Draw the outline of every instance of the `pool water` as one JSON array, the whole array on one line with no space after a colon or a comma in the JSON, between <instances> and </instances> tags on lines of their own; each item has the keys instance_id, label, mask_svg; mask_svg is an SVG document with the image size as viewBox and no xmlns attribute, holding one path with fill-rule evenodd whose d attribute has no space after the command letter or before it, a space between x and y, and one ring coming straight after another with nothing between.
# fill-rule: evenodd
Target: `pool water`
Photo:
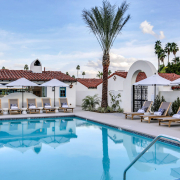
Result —
<instances>
[{"instance_id":1,"label":"pool water","mask_svg":"<svg viewBox=\"0 0 180 180\"><path fill-rule=\"evenodd\" d=\"M11 121L1 121L0 126L0 179L3 180L123 180L123 171L129 164L152 140L138 135L88 121L75 117L60 117L61 118L23 119ZM127 173L127 180L174 180L180 178L180 148L166 143L158 142L136 162L133 166Z\"/></svg>"}]
</instances>

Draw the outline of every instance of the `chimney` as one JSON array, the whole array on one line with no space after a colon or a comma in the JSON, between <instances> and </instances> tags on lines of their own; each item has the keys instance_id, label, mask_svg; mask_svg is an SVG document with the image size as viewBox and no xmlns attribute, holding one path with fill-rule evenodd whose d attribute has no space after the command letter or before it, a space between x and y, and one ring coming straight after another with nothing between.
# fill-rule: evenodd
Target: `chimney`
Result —
<instances>
[{"instance_id":1,"label":"chimney","mask_svg":"<svg viewBox=\"0 0 180 180\"><path fill-rule=\"evenodd\" d=\"M44 70L45 72L45 68L44 66Z\"/></svg>"}]
</instances>

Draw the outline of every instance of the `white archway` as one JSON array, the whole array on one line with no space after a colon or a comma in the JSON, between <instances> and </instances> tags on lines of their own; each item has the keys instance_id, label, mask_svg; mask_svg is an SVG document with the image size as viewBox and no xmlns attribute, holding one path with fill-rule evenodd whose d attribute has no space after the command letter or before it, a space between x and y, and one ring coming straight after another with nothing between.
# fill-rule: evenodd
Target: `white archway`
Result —
<instances>
[{"instance_id":1,"label":"white archway","mask_svg":"<svg viewBox=\"0 0 180 180\"><path fill-rule=\"evenodd\" d=\"M152 76L155 73L157 73L157 71L155 67L151 62L143 60L139 60L134 63L133 63L128 72L126 79L124 81L123 98L122 97L123 103L124 112L125 111L132 111L133 105L133 98L132 85L135 83L136 79L137 76L140 71L143 71L146 75L148 77ZM150 99L151 95L151 90L153 93L153 89L154 88L150 87L148 89L148 99Z\"/></svg>"}]
</instances>

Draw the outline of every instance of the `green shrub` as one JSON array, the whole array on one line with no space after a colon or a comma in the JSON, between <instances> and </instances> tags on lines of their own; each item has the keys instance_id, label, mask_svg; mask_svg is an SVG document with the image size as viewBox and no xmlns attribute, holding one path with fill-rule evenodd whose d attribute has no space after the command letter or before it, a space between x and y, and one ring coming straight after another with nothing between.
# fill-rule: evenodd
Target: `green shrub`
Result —
<instances>
[{"instance_id":1,"label":"green shrub","mask_svg":"<svg viewBox=\"0 0 180 180\"><path fill-rule=\"evenodd\" d=\"M113 110L116 111L119 107L120 109L120 105L119 105L121 101L120 96L121 98L121 94L120 93L116 95L113 95L110 91L109 94L111 98L111 102Z\"/></svg>"},{"instance_id":2,"label":"green shrub","mask_svg":"<svg viewBox=\"0 0 180 180\"><path fill-rule=\"evenodd\" d=\"M120 108L120 106L117 110L117 112L122 113L124 112L123 108Z\"/></svg>"},{"instance_id":3,"label":"green shrub","mask_svg":"<svg viewBox=\"0 0 180 180\"><path fill-rule=\"evenodd\" d=\"M180 106L180 100L178 96L177 100L175 100L172 104L172 115L176 114Z\"/></svg>"},{"instance_id":4,"label":"green shrub","mask_svg":"<svg viewBox=\"0 0 180 180\"><path fill-rule=\"evenodd\" d=\"M166 102L163 96L161 97L160 97L157 95L155 99L155 101L152 106L151 109L152 112L158 111L159 108L162 102Z\"/></svg>"},{"instance_id":5,"label":"green shrub","mask_svg":"<svg viewBox=\"0 0 180 180\"><path fill-rule=\"evenodd\" d=\"M108 112L112 113L113 112L113 108L109 106L106 108L106 112Z\"/></svg>"},{"instance_id":6,"label":"green shrub","mask_svg":"<svg viewBox=\"0 0 180 180\"><path fill-rule=\"evenodd\" d=\"M87 96L81 101L83 101L82 105L82 109L85 110L91 110L95 108L95 106L100 104L100 100L97 94L93 96Z\"/></svg>"}]
</instances>

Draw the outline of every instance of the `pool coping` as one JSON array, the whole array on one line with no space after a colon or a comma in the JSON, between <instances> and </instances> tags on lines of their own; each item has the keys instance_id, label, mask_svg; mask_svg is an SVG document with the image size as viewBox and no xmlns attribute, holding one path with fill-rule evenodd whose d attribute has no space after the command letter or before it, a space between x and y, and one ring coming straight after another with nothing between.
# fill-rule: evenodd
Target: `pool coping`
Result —
<instances>
[{"instance_id":1,"label":"pool coping","mask_svg":"<svg viewBox=\"0 0 180 180\"><path fill-rule=\"evenodd\" d=\"M75 117L85 119L85 120L90 121L107 126L109 126L116 129L121 130L138 135L146 137L152 139L156 138L157 136L152 135L147 133L143 133L135 130L131 130L130 128L126 128L118 126L103 122L100 122L94 119L89 118L79 115L77 115L73 113L72 114L68 114L60 115L51 114L50 116L46 115L48 116L40 116L24 117L19 117L15 118L5 117L4 119L0 119L0 123L2 121L11 121L19 119L25 120L25 119L29 120L27 119L38 119L42 118L40 119L53 118L57 118L62 117L60 118L67 117L73 117L71 116ZM163 139L159 139L158 141L166 143L172 145L176 145L174 146L180 147L180 143L176 142L172 140L161 138Z\"/></svg>"}]
</instances>

